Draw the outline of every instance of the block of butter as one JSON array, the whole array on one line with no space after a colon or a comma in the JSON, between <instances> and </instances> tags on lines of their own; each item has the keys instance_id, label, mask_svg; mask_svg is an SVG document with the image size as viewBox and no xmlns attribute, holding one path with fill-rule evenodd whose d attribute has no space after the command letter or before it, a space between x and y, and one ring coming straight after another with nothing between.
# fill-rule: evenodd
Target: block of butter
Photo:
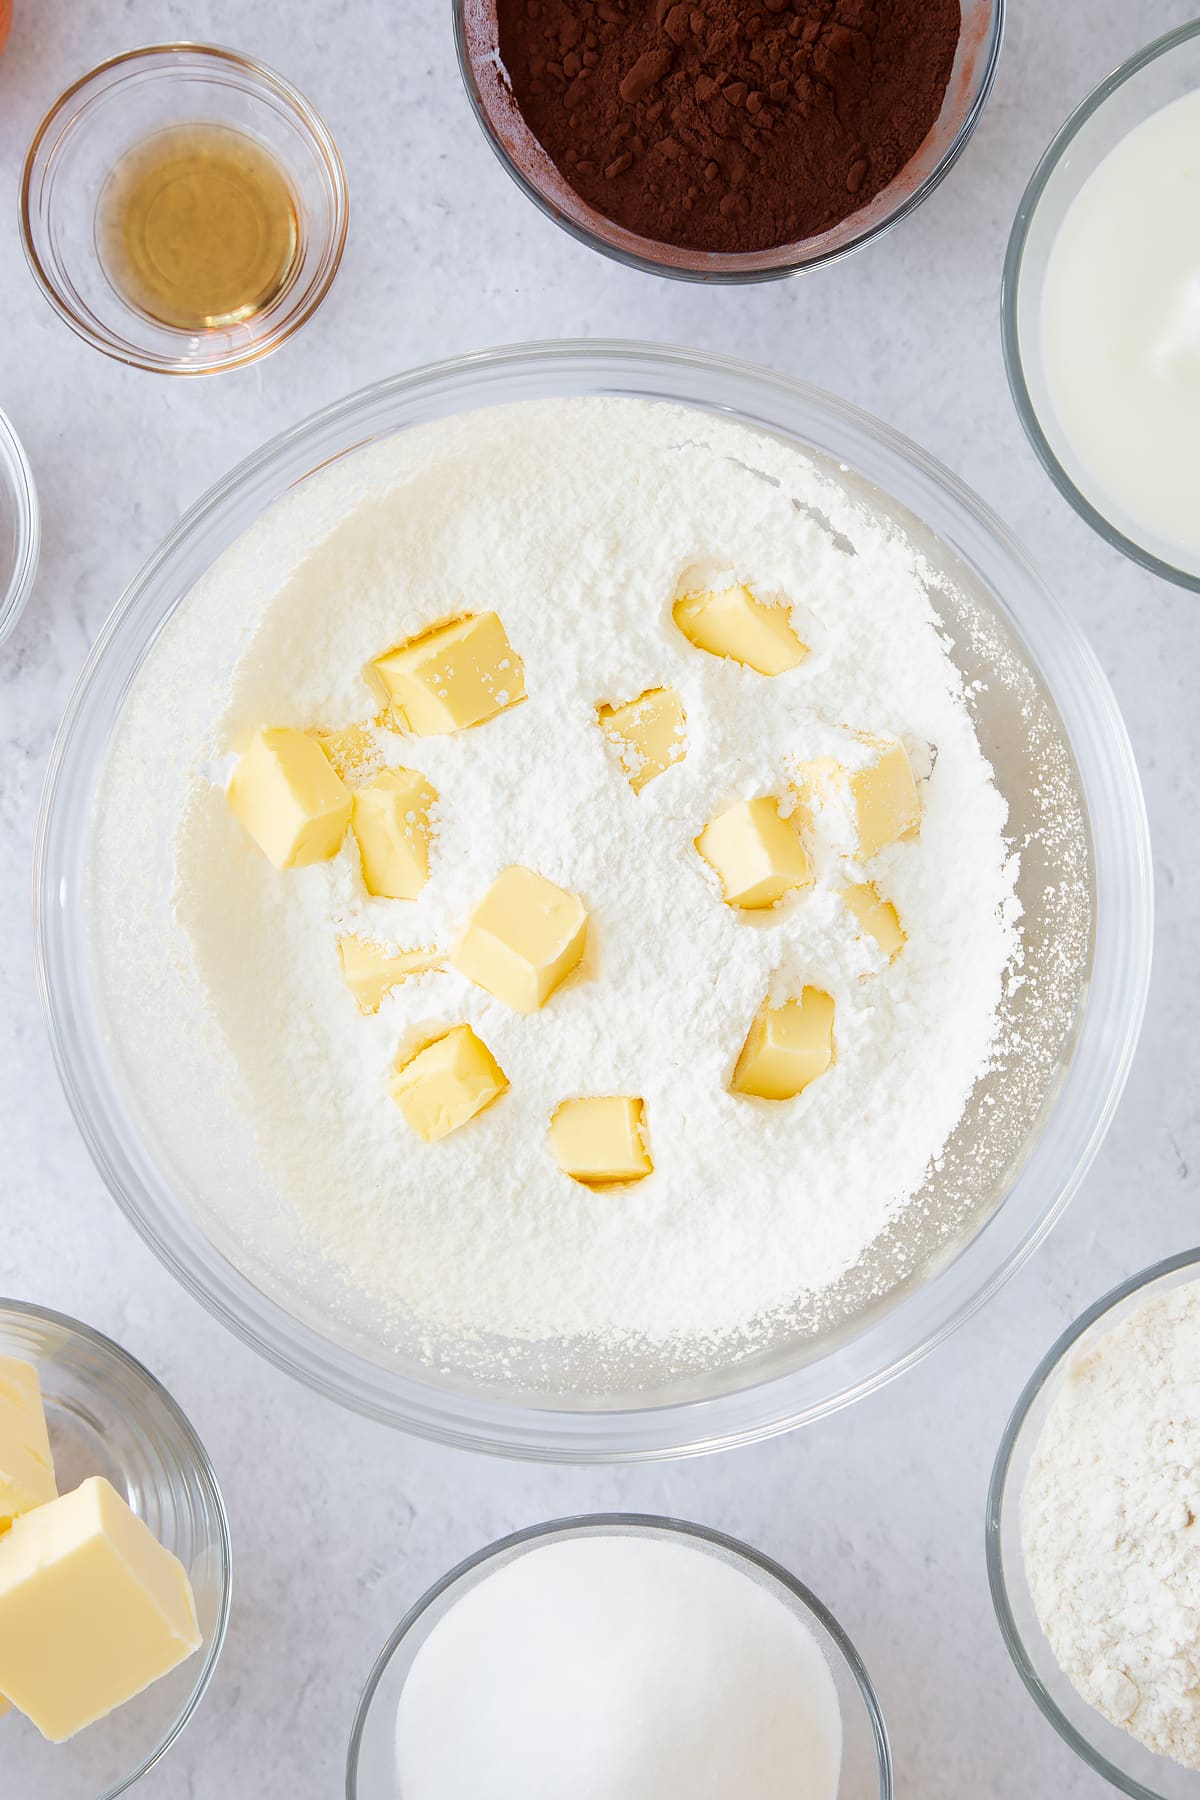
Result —
<instances>
[{"instance_id":1,"label":"block of butter","mask_svg":"<svg viewBox=\"0 0 1200 1800\"><path fill-rule=\"evenodd\" d=\"M16 1517L55 1498L57 1489L39 1379L36 1369L26 1361L0 1356L0 1533L6 1532Z\"/></svg>"},{"instance_id":2,"label":"block of butter","mask_svg":"<svg viewBox=\"0 0 1200 1800\"><path fill-rule=\"evenodd\" d=\"M710 823L695 840L695 847L721 879L726 905L749 911L774 906L787 892L812 884L811 864L794 824L780 815L777 799L767 796L737 803Z\"/></svg>"},{"instance_id":3,"label":"block of butter","mask_svg":"<svg viewBox=\"0 0 1200 1800\"><path fill-rule=\"evenodd\" d=\"M61 1742L129 1700L197 1651L202 1641L187 1572L104 1479L92 1477L75 1490L20 1517L0 1543L0 1690L50 1741Z\"/></svg>"},{"instance_id":4,"label":"block of butter","mask_svg":"<svg viewBox=\"0 0 1200 1800\"><path fill-rule=\"evenodd\" d=\"M597 716L602 730L615 749L625 776L636 793L684 757L686 749L685 733L686 717L678 694L673 687L646 690L634 700L618 706L603 704L597 708Z\"/></svg>"},{"instance_id":5,"label":"block of butter","mask_svg":"<svg viewBox=\"0 0 1200 1800\"><path fill-rule=\"evenodd\" d=\"M560 1170L586 1186L598 1187L639 1181L654 1170L647 1142L644 1101L640 1098L605 1096L562 1101L552 1116L549 1131L551 1150Z\"/></svg>"},{"instance_id":6,"label":"block of butter","mask_svg":"<svg viewBox=\"0 0 1200 1800\"><path fill-rule=\"evenodd\" d=\"M391 952L373 941L348 934L339 940L339 955L342 975L362 1014L369 1016L377 1012L386 993L407 979L444 967L444 960L436 950L420 948Z\"/></svg>"},{"instance_id":7,"label":"block of butter","mask_svg":"<svg viewBox=\"0 0 1200 1800\"><path fill-rule=\"evenodd\" d=\"M675 624L693 645L715 656L733 659L766 676L775 676L797 667L808 656L808 648L794 630L786 604L760 601L744 584L735 584L719 591L704 591L687 594L675 601L672 614Z\"/></svg>"},{"instance_id":8,"label":"block of butter","mask_svg":"<svg viewBox=\"0 0 1200 1800\"><path fill-rule=\"evenodd\" d=\"M344 781L373 773L382 766L382 753L373 734L371 723L363 724L357 723L336 731L317 731L312 734L339 778Z\"/></svg>"},{"instance_id":9,"label":"block of butter","mask_svg":"<svg viewBox=\"0 0 1200 1800\"><path fill-rule=\"evenodd\" d=\"M849 770L829 757L798 765L794 772L800 814L806 828L818 829L821 808L829 802L849 813L858 860L868 861L896 840L917 834L920 823L920 800L907 754L900 741L864 736L861 741L867 746L871 759L862 767Z\"/></svg>"},{"instance_id":10,"label":"block of butter","mask_svg":"<svg viewBox=\"0 0 1200 1800\"><path fill-rule=\"evenodd\" d=\"M516 864L502 871L475 910L450 961L469 979L520 1013L537 1011L580 961L585 950L588 914L580 898L529 869Z\"/></svg>"},{"instance_id":11,"label":"block of butter","mask_svg":"<svg viewBox=\"0 0 1200 1800\"><path fill-rule=\"evenodd\" d=\"M352 797L334 771L316 739L305 732L284 727L262 728L256 731L235 770L228 789L228 806L270 860L279 868L308 865L336 855L351 817Z\"/></svg>"},{"instance_id":12,"label":"block of butter","mask_svg":"<svg viewBox=\"0 0 1200 1800\"><path fill-rule=\"evenodd\" d=\"M430 810L439 799L435 789L420 772L396 767L379 773L369 785L354 790L351 825L359 847L363 878L369 895L416 900L429 878Z\"/></svg>"},{"instance_id":13,"label":"block of butter","mask_svg":"<svg viewBox=\"0 0 1200 1800\"><path fill-rule=\"evenodd\" d=\"M508 1080L486 1045L467 1024L461 1024L428 1043L414 1055L396 1063L389 1082L389 1092L410 1126L427 1142L436 1142L463 1125L495 1101L508 1088Z\"/></svg>"},{"instance_id":14,"label":"block of butter","mask_svg":"<svg viewBox=\"0 0 1200 1800\"><path fill-rule=\"evenodd\" d=\"M418 735L442 735L477 725L525 699L524 672L520 657L514 652L497 613L488 612L447 622L410 639L369 663L363 673L376 696L392 709L400 726Z\"/></svg>"},{"instance_id":15,"label":"block of butter","mask_svg":"<svg viewBox=\"0 0 1200 1800\"><path fill-rule=\"evenodd\" d=\"M767 999L759 1009L737 1062L731 1084L734 1092L777 1101L794 1098L830 1067L834 1057L833 1027L835 1007L832 997L821 989L807 985L798 999L791 999L774 1008Z\"/></svg>"},{"instance_id":16,"label":"block of butter","mask_svg":"<svg viewBox=\"0 0 1200 1800\"><path fill-rule=\"evenodd\" d=\"M883 899L874 883L852 884L841 891L843 902L856 921L862 934L871 937L890 962L899 954L907 940L894 903Z\"/></svg>"}]
</instances>

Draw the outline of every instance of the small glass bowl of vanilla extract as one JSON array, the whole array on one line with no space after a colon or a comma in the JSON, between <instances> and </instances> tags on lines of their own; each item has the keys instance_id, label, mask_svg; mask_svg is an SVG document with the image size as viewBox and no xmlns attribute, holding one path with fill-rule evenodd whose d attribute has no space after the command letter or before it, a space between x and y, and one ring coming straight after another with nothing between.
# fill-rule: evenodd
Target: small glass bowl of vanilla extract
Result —
<instances>
[{"instance_id":1,"label":"small glass bowl of vanilla extract","mask_svg":"<svg viewBox=\"0 0 1200 1800\"><path fill-rule=\"evenodd\" d=\"M243 366L273 351L305 323L324 299L337 271L347 231L348 199L344 168L330 132L314 109L287 81L247 56L219 47L179 44L142 47L108 60L71 86L47 113L28 151L21 187L21 230L29 265L53 308L86 342L131 365L163 373L197 375Z\"/></svg>"}]
</instances>

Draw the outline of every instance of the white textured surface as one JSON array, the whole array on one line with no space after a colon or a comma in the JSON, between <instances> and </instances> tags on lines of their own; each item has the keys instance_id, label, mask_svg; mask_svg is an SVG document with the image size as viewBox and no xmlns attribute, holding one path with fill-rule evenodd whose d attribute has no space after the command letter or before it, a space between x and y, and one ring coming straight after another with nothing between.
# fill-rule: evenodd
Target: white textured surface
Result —
<instances>
[{"instance_id":1,"label":"white textured surface","mask_svg":"<svg viewBox=\"0 0 1200 1800\"><path fill-rule=\"evenodd\" d=\"M1195 1080L1197 802L1197 601L1129 568L1090 537L1040 474L1007 398L998 344L997 303L1004 238L1026 177L1065 110L1135 45L1190 16L1189 0L1016 0L1001 78L982 127L948 184L902 229L856 258L803 280L738 291L687 290L602 263L534 212L491 160L460 94L442 0L364 0L300 10L261 0L50 6L22 0L0 71L0 398L25 440L42 490L46 546L28 618L0 652L0 1137L4 1153L0 1288L72 1312L115 1335L156 1370L191 1414L223 1477L237 1542L238 1582L231 1639L206 1707L169 1760L137 1790L149 1800L255 1793L256 1800L322 1800L337 1793L356 1691L401 1611L453 1560L506 1530L565 1511L619 1506L678 1512L741 1534L791 1565L829 1601L862 1647L891 1722L904 1800L1099 1799L1106 1792L1038 1718L1009 1665L992 1618L982 1563L982 1505L994 1446L1019 1386L1059 1328L1118 1277L1195 1240L1200 1121ZM505 1465L418 1444L337 1411L257 1360L183 1294L122 1222L79 1144L52 1071L35 998L28 920L28 866L38 788L55 725L87 647L121 588L183 508L240 456L318 404L405 364L509 339L576 332L673 339L757 357L829 385L910 433L976 485L1024 539L1090 632L1126 712L1149 794L1160 909L1155 983L1141 1052L1120 1115L1083 1194L1036 1261L947 1348L891 1389L798 1435L703 1463L596 1472ZM73 339L37 295L18 250L13 204L20 158L38 117L63 85L114 50L175 35L236 43L290 74L323 110L346 156L353 196L352 241L328 304L299 339L260 367L205 383L174 383L124 370Z\"/></svg>"}]
</instances>

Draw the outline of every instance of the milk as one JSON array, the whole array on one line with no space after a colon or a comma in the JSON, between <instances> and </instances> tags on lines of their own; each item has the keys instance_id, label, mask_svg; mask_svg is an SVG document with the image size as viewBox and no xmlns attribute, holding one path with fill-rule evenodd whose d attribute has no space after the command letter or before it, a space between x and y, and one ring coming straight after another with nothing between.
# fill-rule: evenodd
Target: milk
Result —
<instances>
[{"instance_id":1,"label":"milk","mask_svg":"<svg viewBox=\"0 0 1200 1800\"><path fill-rule=\"evenodd\" d=\"M1079 466L1063 458L1083 493L1124 533L1164 557L1193 567L1200 556L1200 91L1171 102L1128 133L1093 171L1068 210L1050 252L1043 291L1041 328L1044 379L1058 424Z\"/></svg>"}]
</instances>

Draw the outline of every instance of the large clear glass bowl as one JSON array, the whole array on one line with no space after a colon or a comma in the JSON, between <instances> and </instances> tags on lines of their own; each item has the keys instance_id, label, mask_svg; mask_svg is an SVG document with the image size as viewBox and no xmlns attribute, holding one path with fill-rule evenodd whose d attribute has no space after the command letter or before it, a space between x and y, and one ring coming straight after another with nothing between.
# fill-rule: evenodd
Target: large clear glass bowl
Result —
<instances>
[{"instance_id":1,"label":"large clear glass bowl","mask_svg":"<svg viewBox=\"0 0 1200 1800\"><path fill-rule=\"evenodd\" d=\"M404 1685L420 1650L442 1618L476 1585L519 1557L545 1545L587 1537L635 1537L683 1544L728 1564L766 1590L803 1621L816 1640L837 1692L843 1735L838 1800L893 1800L894 1786L891 1750L881 1707L869 1675L851 1640L824 1604L793 1575L757 1551L731 1537L702 1526L655 1516L613 1513L562 1519L528 1528L488 1546L443 1576L406 1614L378 1658L361 1697L352 1732L347 1765L346 1800L399 1800L395 1771L397 1714ZM522 1620L513 1619L513 1633L521 1632Z\"/></svg>"},{"instance_id":2,"label":"large clear glass bowl","mask_svg":"<svg viewBox=\"0 0 1200 1800\"><path fill-rule=\"evenodd\" d=\"M1132 753L1112 695L1088 646L999 521L946 470L870 416L781 374L712 355L622 343L568 342L477 353L380 383L322 412L252 455L185 516L127 591L100 635L67 710L48 770L34 861L39 981L53 1048L76 1119L114 1198L176 1276L247 1341L318 1389L376 1418L455 1444L571 1462L691 1454L752 1440L824 1414L898 1374L964 1320L1031 1253L1075 1191L1108 1126L1134 1052L1149 978L1152 908L1148 828ZM105 1015L88 923L88 876L95 793L127 694L164 623L219 555L287 491L360 446L432 419L493 404L580 394L637 396L715 411L810 451L921 548L931 568L931 597L967 682L981 740L1010 808L1010 830L1022 848L1024 983L1014 984L1003 1026L1008 1052L981 1083L924 1196L814 1320L752 1356L684 1374L667 1364L630 1367L621 1383L588 1389L566 1355L557 1377L550 1349L539 1344L536 1380L514 1359L502 1382L385 1342L345 1299L305 1285L284 1258L259 1255L234 1220L218 1217L194 1170L169 1149L172 1121L148 1116Z\"/></svg>"},{"instance_id":3,"label":"large clear glass bowl","mask_svg":"<svg viewBox=\"0 0 1200 1800\"><path fill-rule=\"evenodd\" d=\"M1002 1636L1019 1675L1039 1709L1066 1742L1083 1760L1115 1787L1135 1800L1196 1800L1200 1793L1200 1774L1154 1752L1095 1710L1077 1691L1059 1665L1038 1618L1026 1573L1021 1528L1022 1495L1044 1425L1072 1369L1129 1315L1172 1288L1200 1281L1200 1249L1167 1258L1125 1281L1094 1304L1063 1333L1041 1362L1019 1399L1001 1440L989 1490L986 1524L986 1553L990 1588Z\"/></svg>"}]
</instances>

